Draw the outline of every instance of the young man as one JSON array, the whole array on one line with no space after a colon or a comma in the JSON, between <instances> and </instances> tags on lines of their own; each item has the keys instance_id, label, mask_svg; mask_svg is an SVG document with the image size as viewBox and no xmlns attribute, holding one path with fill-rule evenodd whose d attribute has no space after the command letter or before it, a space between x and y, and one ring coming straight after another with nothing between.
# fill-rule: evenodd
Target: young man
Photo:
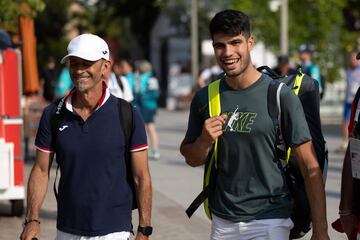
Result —
<instances>
[{"instance_id":1,"label":"young man","mask_svg":"<svg viewBox=\"0 0 360 240\"><path fill-rule=\"evenodd\" d=\"M40 209L46 194L52 161L55 153L61 172L57 202L58 210L56 240L81 239L111 239L128 240L131 228L132 192L126 177L125 148L125 140L120 120L116 98L110 94L105 83L105 73L110 70L109 51L108 46L104 40L95 35L89 34L83 34L71 40L68 46L68 54L62 59L62 63L67 62L74 87L64 101L63 106L51 104L44 110L40 123L35 143L37 148L36 160L30 175L27 192L27 211L23 231L20 238L26 240L40 237ZM136 239L147 239L151 232L151 202L152 196L151 181L148 167L146 135L143 120L134 108L133 113L133 127L130 141L131 163L134 178L139 214L139 227ZM59 122L59 127L54 134L50 124L54 113L54 108L63 112L63 119Z\"/></svg>"},{"instance_id":2,"label":"young man","mask_svg":"<svg viewBox=\"0 0 360 240\"><path fill-rule=\"evenodd\" d=\"M271 239L276 240L287 240L293 224L290 218L292 206L291 199L282 168L276 155L275 142L276 136L274 124L268 112L267 104L267 92L271 79L257 71L252 64L250 53L254 45L254 40L250 32L250 24L248 16L238 10L226 10L216 14L209 24L216 60L226 75L220 82L221 115L209 118L208 110L208 87L201 89L194 97L191 106L187 133L181 145L180 150L189 165L194 167L205 164L209 152L214 142L218 137L218 172L214 189L209 198L209 203L212 214L212 228L211 239L216 240L250 239L255 240ZM300 101L290 88L283 87L280 95L282 104L281 113L284 137L287 145L291 147L298 160L305 182L312 212L313 230L312 239L329 239L327 232L325 197L321 171L317 162L311 142L311 138Z\"/></svg>"}]
</instances>

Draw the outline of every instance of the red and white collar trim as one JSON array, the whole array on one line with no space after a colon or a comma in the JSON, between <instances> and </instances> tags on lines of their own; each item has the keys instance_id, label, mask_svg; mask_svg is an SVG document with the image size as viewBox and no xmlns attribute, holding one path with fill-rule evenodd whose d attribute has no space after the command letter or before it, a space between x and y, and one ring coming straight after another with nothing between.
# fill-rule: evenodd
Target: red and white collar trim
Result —
<instances>
[{"instance_id":1,"label":"red and white collar trim","mask_svg":"<svg viewBox=\"0 0 360 240\"><path fill-rule=\"evenodd\" d=\"M103 93L97 104L95 111L99 109L102 105L104 105L109 98L110 97L110 93L108 89L107 85L103 80L103 86L102 84L103 89ZM72 112L73 112L72 99L72 97L77 88L73 87L70 91L68 95L65 98L65 105L66 109Z\"/></svg>"}]
</instances>

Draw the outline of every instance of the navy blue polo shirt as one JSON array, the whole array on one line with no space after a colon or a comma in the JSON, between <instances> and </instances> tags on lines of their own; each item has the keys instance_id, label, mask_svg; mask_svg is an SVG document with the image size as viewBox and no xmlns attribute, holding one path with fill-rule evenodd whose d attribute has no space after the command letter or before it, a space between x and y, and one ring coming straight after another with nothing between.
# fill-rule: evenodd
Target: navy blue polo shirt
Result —
<instances>
[{"instance_id":1,"label":"navy blue polo shirt","mask_svg":"<svg viewBox=\"0 0 360 240\"><path fill-rule=\"evenodd\" d=\"M56 159L60 167L61 174L59 185L57 228L62 231L73 234L87 236L100 236L114 232L131 231L131 219L132 193L126 179L126 168L124 156L125 145L123 132L121 126L116 98L106 90L95 112L85 121L73 111L71 103L71 95L66 99L65 104L64 120L60 122L56 137L56 147L53 141L50 123L51 105L44 109L35 141L36 148L41 151L50 152L56 150ZM133 129L130 147L132 152L148 148L146 134L143 121L138 111L134 108L133 113Z\"/></svg>"}]
</instances>

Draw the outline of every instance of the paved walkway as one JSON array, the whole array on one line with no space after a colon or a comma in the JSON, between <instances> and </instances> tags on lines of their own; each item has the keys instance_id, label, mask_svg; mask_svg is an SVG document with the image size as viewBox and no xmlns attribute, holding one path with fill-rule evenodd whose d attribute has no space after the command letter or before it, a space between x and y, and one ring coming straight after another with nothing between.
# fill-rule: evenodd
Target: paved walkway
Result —
<instances>
[{"instance_id":1,"label":"paved walkway","mask_svg":"<svg viewBox=\"0 0 360 240\"><path fill-rule=\"evenodd\" d=\"M210 229L210 222L206 219L202 207L197 211L193 217L189 220L185 214L185 209L199 192L201 188L203 171L201 167L196 168L192 168L186 165L178 150L180 142L184 136L187 122L188 112L169 112L161 109L157 118L157 125L159 133L161 156L161 161L150 161L150 169L152 177L154 191L153 198L153 207L152 218L154 229L154 233L151 239L160 240L204 240L209 239ZM337 209L339 201L340 191L340 177L342 160L343 156L330 153L330 165L326 187L327 193L328 219L330 223L337 218ZM54 239L56 219L56 203L52 189L55 167L53 167L49 186L49 190L41 212L42 239L48 240ZM10 205L6 202L0 202L0 240L17 239L22 229L21 224L24 218L9 217ZM329 145L329 149L334 149L340 142L340 129L338 125L330 125L324 128ZM341 240L346 239L344 235L335 233L329 225L329 231L332 239ZM32 162L28 162L25 167L27 180ZM137 226L137 215L134 211L134 226ZM307 235L303 240L307 240L311 237Z\"/></svg>"}]
</instances>

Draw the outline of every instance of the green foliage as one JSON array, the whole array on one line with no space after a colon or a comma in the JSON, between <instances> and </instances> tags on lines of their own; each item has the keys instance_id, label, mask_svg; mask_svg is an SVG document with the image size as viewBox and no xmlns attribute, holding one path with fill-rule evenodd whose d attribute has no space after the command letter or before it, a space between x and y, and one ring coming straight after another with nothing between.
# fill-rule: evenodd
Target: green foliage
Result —
<instances>
[{"instance_id":1,"label":"green foliage","mask_svg":"<svg viewBox=\"0 0 360 240\"><path fill-rule=\"evenodd\" d=\"M29 15L30 17L34 17L45 8L45 3L41 0L0 0L0 28L13 33L18 32L18 17L22 15ZM20 11L20 4L22 3L26 3L31 7L32 11L29 13L25 13Z\"/></svg>"},{"instance_id":2,"label":"green foliage","mask_svg":"<svg viewBox=\"0 0 360 240\"><path fill-rule=\"evenodd\" d=\"M316 48L316 53L313 60L320 66L322 72L328 81L332 82L340 79L339 70L344 64L344 55L349 45L354 45L356 40L356 35L347 31L344 27L344 23L343 10L349 2L346 0L289 0L289 19L288 23L289 29L289 53L295 60L298 46L304 43L313 44ZM240 1L232 0L233 8L240 10L248 14L252 21L253 31L255 38L264 42L268 48L278 54L280 49L280 9L274 13L270 11L268 0L244 0Z\"/></svg>"},{"instance_id":3,"label":"green foliage","mask_svg":"<svg viewBox=\"0 0 360 240\"><path fill-rule=\"evenodd\" d=\"M80 32L78 33L91 32L103 37L109 42L111 50L116 57L120 54L127 57L130 55L130 44L136 42L140 45L139 53L147 58L149 55L150 33L154 22L159 14L159 3L155 0L100 0L96 1L82 0L73 0L70 2L75 2L79 4L83 7L84 11L79 12L72 16L71 19L74 24L73 27Z\"/></svg>"},{"instance_id":4,"label":"green foliage","mask_svg":"<svg viewBox=\"0 0 360 240\"><path fill-rule=\"evenodd\" d=\"M0 28L13 32L17 30L17 24L18 8L18 4L10 0L0 0Z\"/></svg>"},{"instance_id":5,"label":"green foliage","mask_svg":"<svg viewBox=\"0 0 360 240\"><path fill-rule=\"evenodd\" d=\"M70 4L74 1L70 0L63 0L59 1L47 0L43 0L46 5L45 10L39 13L35 20L35 32L37 40L37 53L38 57L39 67L45 66L46 59L51 56L59 61L64 54L66 53L66 49L68 42L66 35L64 31L64 27L70 18L68 11Z\"/></svg>"}]
</instances>

